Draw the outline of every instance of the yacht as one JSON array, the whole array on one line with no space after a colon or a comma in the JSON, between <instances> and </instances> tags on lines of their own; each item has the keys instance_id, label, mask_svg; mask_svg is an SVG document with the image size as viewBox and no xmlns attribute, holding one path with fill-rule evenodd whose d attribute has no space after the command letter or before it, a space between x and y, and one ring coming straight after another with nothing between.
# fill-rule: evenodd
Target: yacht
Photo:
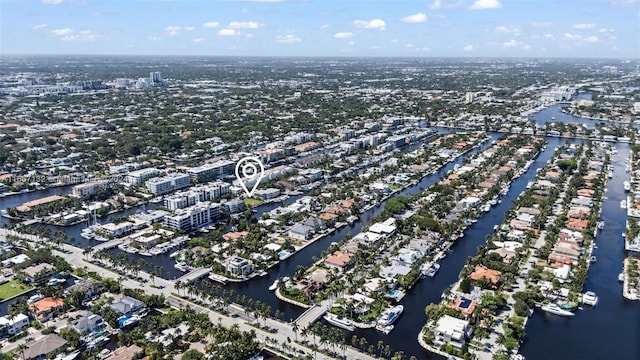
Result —
<instances>
[{"instance_id":1,"label":"yacht","mask_svg":"<svg viewBox=\"0 0 640 360\"><path fill-rule=\"evenodd\" d=\"M94 238L94 234L90 228L86 228L82 230L80 236L84 238L85 239L90 240Z\"/></svg>"},{"instance_id":2,"label":"yacht","mask_svg":"<svg viewBox=\"0 0 640 360\"><path fill-rule=\"evenodd\" d=\"M598 297L597 296L594 292L590 291L586 291L582 296L582 301L583 303L589 305L594 306L596 305L598 301Z\"/></svg>"},{"instance_id":3,"label":"yacht","mask_svg":"<svg viewBox=\"0 0 640 360\"><path fill-rule=\"evenodd\" d=\"M172 258L173 258L177 256L181 253L181 250L177 250L179 251L176 251L172 253L169 255L171 259Z\"/></svg>"},{"instance_id":4,"label":"yacht","mask_svg":"<svg viewBox=\"0 0 640 360\"><path fill-rule=\"evenodd\" d=\"M211 280L219 283L225 286L228 279L225 277L221 275L213 273L212 273L207 277Z\"/></svg>"},{"instance_id":5,"label":"yacht","mask_svg":"<svg viewBox=\"0 0 640 360\"><path fill-rule=\"evenodd\" d=\"M27 299L27 304L32 304L40 300L44 299L44 296L40 294L35 294Z\"/></svg>"},{"instance_id":6,"label":"yacht","mask_svg":"<svg viewBox=\"0 0 640 360\"><path fill-rule=\"evenodd\" d=\"M378 319L377 323L379 327L383 328L387 326L392 325L398 318L404 309L403 305L398 305L391 308L385 309Z\"/></svg>"},{"instance_id":7,"label":"yacht","mask_svg":"<svg viewBox=\"0 0 640 360\"><path fill-rule=\"evenodd\" d=\"M276 279L271 286L269 286L268 290L270 291L274 291L278 288L279 280L280 279Z\"/></svg>"},{"instance_id":8,"label":"yacht","mask_svg":"<svg viewBox=\"0 0 640 360\"><path fill-rule=\"evenodd\" d=\"M47 284L48 286L52 286L59 285L66 282L66 279L54 278L53 278L49 280Z\"/></svg>"},{"instance_id":9,"label":"yacht","mask_svg":"<svg viewBox=\"0 0 640 360\"><path fill-rule=\"evenodd\" d=\"M353 331L355 330L355 326L353 324L351 320L341 317L336 316L331 314L328 314L324 316L324 318L328 323L335 326L349 331Z\"/></svg>"},{"instance_id":10,"label":"yacht","mask_svg":"<svg viewBox=\"0 0 640 360\"><path fill-rule=\"evenodd\" d=\"M435 263L426 270L425 275L429 276L430 277L434 277L440 268L440 264L436 263Z\"/></svg>"},{"instance_id":11,"label":"yacht","mask_svg":"<svg viewBox=\"0 0 640 360\"><path fill-rule=\"evenodd\" d=\"M623 184L624 190L625 192L629 192L631 188L631 185L629 181L624 181Z\"/></svg>"},{"instance_id":12,"label":"yacht","mask_svg":"<svg viewBox=\"0 0 640 360\"><path fill-rule=\"evenodd\" d=\"M138 255L147 256L152 256L152 253L148 251L142 251L138 253L140 254Z\"/></svg>"},{"instance_id":13,"label":"yacht","mask_svg":"<svg viewBox=\"0 0 640 360\"><path fill-rule=\"evenodd\" d=\"M625 209L626 209L627 205L627 201L626 200L622 200L620 203L620 208Z\"/></svg>"},{"instance_id":14,"label":"yacht","mask_svg":"<svg viewBox=\"0 0 640 360\"><path fill-rule=\"evenodd\" d=\"M570 317L575 315L575 314L567 310L565 310L561 308L555 303L549 303L549 304L541 306L542 310L555 315L562 316Z\"/></svg>"},{"instance_id":15,"label":"yacht","mask_svg":"<svg viewBox=\"0 0 640 360\"><path fill-rule=\"evenodd\" d=\"M624 282L625 276L624 272L620 272L622 273L619 273L618 278L618 282Z\"/></svg>"},{"instance_id":16,"label":"yacht","mask_svg":"<svg viewBox=\"0 0 640 360\"><path fill-rule=\"evenodd\" d=\"M597 260L596 256L591 256L590 259L590 263L595 263Z\"/></svg>"},{"instance_id":17,"label":"yacht","mask_svg":"<svg viewBox=\"0 0 640 360\"><path fill-rule=\"evenodd\" d=\"M385 327L384 327L382 331L385 335L387 335L394 329L394 325L390 325Z\"/></svg>"}]
</instances>

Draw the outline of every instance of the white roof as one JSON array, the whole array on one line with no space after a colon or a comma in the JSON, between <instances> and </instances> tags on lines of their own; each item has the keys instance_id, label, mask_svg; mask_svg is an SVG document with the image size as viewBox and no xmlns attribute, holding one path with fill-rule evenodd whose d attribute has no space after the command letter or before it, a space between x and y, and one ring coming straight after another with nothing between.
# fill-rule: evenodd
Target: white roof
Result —
<instances>
[{"instance_id":1,"label":"white roof","mask_svg":"<svg viewBox=\"0 0 640 360\"><path fill-rule=\"evenodd\" d=\"M469 322L447 315L443 315L437 322L436 332L447 334L451 336L452 338L459 339L464 336L465 330Z\"/></svg>"}]
</instances>

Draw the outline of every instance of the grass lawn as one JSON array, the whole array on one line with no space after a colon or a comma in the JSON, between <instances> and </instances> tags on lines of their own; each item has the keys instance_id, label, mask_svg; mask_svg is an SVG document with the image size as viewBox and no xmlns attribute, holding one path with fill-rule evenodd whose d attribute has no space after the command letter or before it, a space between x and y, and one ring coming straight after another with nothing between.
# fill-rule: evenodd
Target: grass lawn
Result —
<instances>
[{"instance_id":1,"label":"grass lawn","mask_svg":"<svg viewBox=\"0 0 640 360\"><path fill-rule=\"evenodd\" d=\"M262 200L250 198L244 198L244 200L245 206L250 207L255 207L260 205L264 202Z\"/></svg>"},{"instance_id":2,"label":"grass lawn","mask_svg":"<svg viewBox=\"0 0 640 360\"><path fill-rule=\"evenodd\" d=\"M0 300L3 301L14 296L27 292L33 288L27 285L22 284L16 280L12 280L8 282L0 285Z\"/></svg>"}]
</instances>

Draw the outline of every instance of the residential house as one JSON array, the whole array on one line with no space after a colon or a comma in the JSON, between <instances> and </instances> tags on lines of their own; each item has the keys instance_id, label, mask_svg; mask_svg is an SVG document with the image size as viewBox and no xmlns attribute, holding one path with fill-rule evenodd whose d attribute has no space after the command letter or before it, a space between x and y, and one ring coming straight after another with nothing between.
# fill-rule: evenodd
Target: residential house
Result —
<instances>
[{"instance_id":1,"label":"residential house","mask_svg":"<svg viewBox=\"0 0 640 360\"><path fill-rule=\"evenodd\" d=\"M466 318L468 318L472 315L478 304L477 300L468 299L464 297L457 297L454 301L453 308L459 311L463 314L464 314Z\"/></svg>"},{"instance_id":2,"label":"residential house","mask_svg":"<svg viewBox=\"0 0 640 360\"><path fill-rule=\"evenodd\" d=\"M106 290L103 285L95 280L91 278L87 278L81 280L70 286L64 290L64 295L67 296L71 293L76 291L80 292L84 294L83 300L86 301L100 294Z\"/></svg>"},{"instance_id":3,"label":"residential house","mask_svg":"<svg viewBox=\"0 0 640 360\"><path fill-rule=\"evenodd\" d=\"M46 297L42 299L29 305L29 310L38 321L43 322L47 321L54 316L55 313L63 308L64 303L63 299L59 298Z\"/></svg>"},{"instance_id":4,"label":"residential house","mask_svg":"<svg viewBox=\"0 0 640 360\"><path fill-rule=\"evenodd\" d=\"M310 217L302 224L312 228L314 232L318 232L323 231L326 227L325 221L315 217Z\"/></svg>"},{"instance_id":5,"label":"residential house","mask_svg":"<svg viewBox=\"0 0 640 360\"><path fill-rule=\"evenodd\" d=\"M45 263L41 263L36 265L30 266L22 270L22 272L24 275L24 280L29 283L33 284L35 283L39 283L45 280L55 273L56 271L55 267L49 264Z\"/></svg>"},{"instance_id":6,"label":"residential house","mask_svg":"<svg viewBox=\"0 0 640 360\"><path fill-rule=\"evenodd\" d=\"M119 313L123 315L132 315L141 312L145 310L145 304L141 301L134 298L128 296L124 296L110 305L112 309Z\"/></svg>"},{"instance_id":7,"label":"residential house","mask_svg":"<svg viewBox=\"0 0 640 360\"><path fill-rule=\"evenodd\" d=\"M240 277L245 277L253 272L253 264L250 260L246 259L236 256L231 256L223 261L223 265L225 266L226 271L232 275Z\"/></svg>"},{"instance_id":8,"label":"residential house","mask_svg":"<svg viewBox=\"0 0 640 360\"><path fill-rule=\"evenodd\" d=\"M23 314L18 314L12 317L6 315L0 318L0 338L7 336L11 336L17 334L21 331L29 326L29 319L27 315Z\"/></svg>"},{"instance_id":9,"label":"residential house","mask_svg":"<svg viewBox=\"0 0 640 360\"><path fill-rule=\"evenodd\" d=\"M313 228L304 224L300 223L297 223L290 227L290 228L288 232L288 236L294 239L302 240L306 240L310 239L313 232Z\"/></svg>"},{"instance_id":10,"label":"residential house","mask_svg":"<svg viewBox=\"0 0 640 360\"><path fill-rule=\"evenodd\" d=\"M325 265L331 268L337 269L341 271L346 271L348 267L352 264L352 260L355 254L348 253L344 253L340 251L336 251L324 261Z\"/></svg>"},{"instance_id":11,"label":"residential house","mask_svg":"<svg viewBox=\"0 0 640 360\"><path fill-rule=\"evenodd\" d=\"M70 327L80 334L90 334L97 331L102 330L109 325L104 321L102 317L91 312L87 311L82 317L76 319L71 322Z\"/></svg>"},{"instance_id":12,"label":"residential house","mask_svg":"<svg viewBox=\"0 0 640 360\"><path fill-rule=\"evenodd\" d=\"M499 271L487 268L488 267L477 265L473 273L471 273L470 277L472 281L476 282L484 278L488 280L495 289L500 281L501 272Z\"/></svg>"},{"instance_id":13,"label":"residential house","mask_svg":"<svg viewBox=\"0 0 640 360\"><path fill-rule=\"evenodd\" d=\"M20 350L15 353L23 360L37 360L49 358L49 354L59 354L67 345L67 341L60 337L59 335L52 333L45 336L30 344L23 354Z\"/></svg>"},{"instance_id":14,"label":"residential house","mask_svg":"<svg viewBox=\"0 0 640 360\"><path fill-rule=\"evenodd\" d=\"M460 348L466 344L468 339L471 335L473 331L469 325L468 321L459 319L448 315L443 315L437 322L434 331L434 344L438 346L449 344L457 348Z\"/></svg>"},{"instance_id":15,"label":"residential house","mask_svg":"<svg viewBox=\"0 0 640 360\"><path fill-rule=\"evenodd\" d=\"M127 347L120 347L112 351L104 360L131 360L136 359L139 354L142 353L143 349L137 345L134 344Z\"/></svg>"},{"instance_id":16,"label":"residential house","mask_svg":"<svg viewBox=\"0 0 640 360\"><path fill-rule=\"evenodd\" d=\"M586 220L574 219L570 219L567 224L566 227L571 230L578 230L578 231L587 229L588 225L588 221Z\"/></svg>"},{"instance_id":17,"label":"residential house","mask_svg":"<svg viewBox=\"0 0 640 360\"><path fill-rule=\"evenodd\" d=\"M512 258L516 255L516 253L503 248L499 248L497 249L493 249L488 251L489 254L495 253L502 257L504 263L510 263Z\"/></svg>"}]
</instances>

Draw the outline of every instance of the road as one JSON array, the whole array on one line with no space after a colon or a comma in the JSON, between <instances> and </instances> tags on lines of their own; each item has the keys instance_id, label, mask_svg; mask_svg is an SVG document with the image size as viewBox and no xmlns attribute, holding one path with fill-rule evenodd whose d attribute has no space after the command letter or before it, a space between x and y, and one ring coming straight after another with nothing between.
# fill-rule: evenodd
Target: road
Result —
<instances>
[{"instance_id":1,"label":"road","mask_svg":"<svg viewBox=\"0 0 640 360\"><path fill-rule=\"evenodd\" d=\"M139 281L130 279L110 270L87 261L89 255L83 255L83 249L66 244L61 244L58 250L53 250L54 255L61 256L74 267L94 272L103 277L108 277L121 280L121 287L133 289L142 289L148 294L164 295L171 306L178 308L189 306L198 312L206 313L214 324L219 323L226 327L230 327L237 324L242 331L249 331L254 330L259 341L266 343L267 338L275 339L280 344L286 343L297 351L302 351L308 354L313 353L310 349L297 343L293 340L301 338L295 334L289 324L273 319L261 320L260 324L277 330L273 333L246 324L254 320L246 316L243 308L236 304L230 305L230 315L222 314L172 295L178 293L173 282L156 276L152 281L148 273L140 271L137 275L148 281L146 284ZM345 352L347 359L355 359L374 360L375 358L360 352L348 346ZM41 243L48 240L31 235L17 234L19 236L35 243ZM17 347L23 340L9 344L2 349L3 353L10 351ZM0 228L0 236L6 236L8 231ZM155 287L149 286L153 282ZM16 235L15 231L10 234Z\"/></svg>"}]
</instances>

